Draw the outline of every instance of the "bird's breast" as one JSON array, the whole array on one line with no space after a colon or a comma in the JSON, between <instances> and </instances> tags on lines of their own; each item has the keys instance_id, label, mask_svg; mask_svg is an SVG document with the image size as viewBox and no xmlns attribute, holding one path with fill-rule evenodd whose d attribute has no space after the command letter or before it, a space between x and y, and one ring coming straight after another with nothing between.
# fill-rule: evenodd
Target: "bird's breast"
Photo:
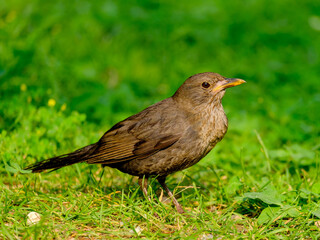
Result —
<instances>
[{"instance_id":1,"label":"bird's breast","mask_svg":"<svg viewBox=\"0 0 320 240\"><path fill-rule=\"evenodd\" d=\"M199 116L199 122L203 124L201 124L199 129L199 133L202 138L204 142L213 147L218 142L223 138L227 131L228 127L228 121L222 106L221 104L220 106L212 108L209 108ZM204 122L203 119L207 119Z\"/></svg>"}]
</instances>

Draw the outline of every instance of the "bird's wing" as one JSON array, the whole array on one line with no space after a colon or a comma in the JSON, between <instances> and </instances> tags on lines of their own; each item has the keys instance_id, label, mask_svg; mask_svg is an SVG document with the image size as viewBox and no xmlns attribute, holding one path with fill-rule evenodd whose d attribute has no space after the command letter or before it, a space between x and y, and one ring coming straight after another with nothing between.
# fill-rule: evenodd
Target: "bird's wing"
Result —
<instances>
[{"instance_id":1,"label":"bird's wing","mask_svg":"<svg viewBox=\"0 0 320 240\"><path fill-rule=\"evenodd\" d=\"M152 112L152 108L148 111L135 115L115 125L107 132L104 135L100 140L96 149L91 155L87 157L87 163L93 163L110 164L128 161L134 159L143 159L169 147L179 140L183 134L183 130L179 129L175 125L169 128L167 127L170 120L159 112Z\"/></svg>"}]
</instances>

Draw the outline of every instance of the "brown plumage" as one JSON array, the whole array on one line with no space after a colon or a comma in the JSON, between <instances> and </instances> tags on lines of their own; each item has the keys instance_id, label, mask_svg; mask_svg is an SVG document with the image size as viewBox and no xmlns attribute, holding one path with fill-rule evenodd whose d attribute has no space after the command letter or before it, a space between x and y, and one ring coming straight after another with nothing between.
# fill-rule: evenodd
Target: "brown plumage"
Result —
<instances>
[{"instance_id":1,"label":"brown plumage","mask_svg":"<svg viewBox=\"0 0 320 240\"><path fill-rule=\"evenodd\" d=\"M226 88L235 86L244 83L244 80L224 77L218 74L209 72L194 75L187 79L180 87L173 96L157 103L134 115L118 123L105 133L97 143L89 145L74 152L39 162L26 168L36 172L40 172L47 169L56 169L79 162L86 162L90 164L100 164L118 169L123 172L139 177L139 183L143 191L147 196L147 179L151 176L156 176L159 182L172 199L178 211L182 213L182 208L165 184L165 179L168 174L188 168L202 159L224 136L227 130L228 122L221 103Z\"/></svg>"}]
</instances>

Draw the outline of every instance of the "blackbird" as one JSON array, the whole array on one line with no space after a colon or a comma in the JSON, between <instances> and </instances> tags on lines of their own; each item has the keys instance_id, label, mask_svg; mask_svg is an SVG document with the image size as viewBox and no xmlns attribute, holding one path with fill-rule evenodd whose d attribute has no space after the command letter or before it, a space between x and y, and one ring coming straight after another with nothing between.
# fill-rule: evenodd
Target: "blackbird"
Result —
<instances>
[{"instance_id":1,"label":"blackbird","mask_svg":"<svg viewBox=\"0 0 320 240\"><path fill-rule=\"evenodd\" d=\"M55 170L62 167L81 162L86 162L90 164L99 164L117 169L125 173L139 177L138 182L143 192L147 197L147 182L149 177L155 177L171 199L179 213L184 213L183 209L165 183L166 177L170 174L187 168L195 164L208 154L212 149L225 135L228 127L228 122L221 101L225 93L225 89L245 83L245 81L237 78L226 78L216 73L206 72L191 76L183 83L173 95L116 124L102 136L98 142L84 147L73 152L38 162L25 168L37 173L49 169Z\"/></svg>"}]
</instances>

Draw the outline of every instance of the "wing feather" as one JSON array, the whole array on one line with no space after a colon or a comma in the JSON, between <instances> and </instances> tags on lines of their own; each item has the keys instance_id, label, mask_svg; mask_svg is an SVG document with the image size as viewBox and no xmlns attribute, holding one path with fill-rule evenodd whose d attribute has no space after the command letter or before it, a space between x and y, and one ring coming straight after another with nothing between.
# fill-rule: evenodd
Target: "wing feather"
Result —
<instances>
[{"instance_id":1,"label":"wing feather","mask_svg":"<svg viewBox=\"0 0 320 240\"><path fill-rule=\"evenodd\" d=\"M171 146L181 138L183 134L183 128L178 125L172 126L170 121L163 112L160 111L153 106L123 121L118 123L105 133L103 137L99 140L97 149L89 156L87 158L87 163L100 163L105 165L124 162L134 159L144 159L154 154ZM169 124L172 128L167 128ZM159 104L164 104L160 102Z\"/></svg>"}]
</instances>

